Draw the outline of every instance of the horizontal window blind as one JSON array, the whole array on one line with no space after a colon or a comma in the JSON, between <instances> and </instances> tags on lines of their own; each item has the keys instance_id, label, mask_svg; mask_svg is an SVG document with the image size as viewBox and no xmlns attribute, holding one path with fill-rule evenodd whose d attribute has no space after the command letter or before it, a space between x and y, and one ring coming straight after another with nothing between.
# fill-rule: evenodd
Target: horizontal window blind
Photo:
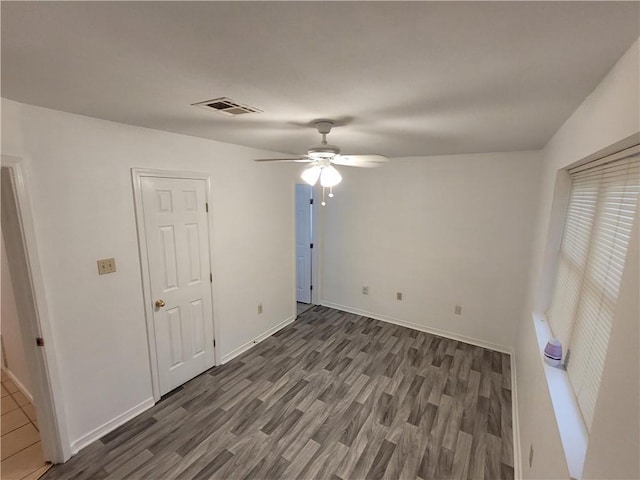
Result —
<instances>
[{"instance_id":1,"label":"horizontal window blind","mask_svg":"<svg viewBox=\"0 0 640 480\"><path fill-rule=\"evenodd\" d=\"M567 372L586 426L590 430L604 364L630 237L637 211L640 192L640 156L636 147L621 158L608 162L598 161L596 166L585 165L569 172L571 176L571 188L558 262L558 269L552 302L547 314L554 335L560 339L566 352L571 352L567 364Z\"/></svg>"}]
</instances>

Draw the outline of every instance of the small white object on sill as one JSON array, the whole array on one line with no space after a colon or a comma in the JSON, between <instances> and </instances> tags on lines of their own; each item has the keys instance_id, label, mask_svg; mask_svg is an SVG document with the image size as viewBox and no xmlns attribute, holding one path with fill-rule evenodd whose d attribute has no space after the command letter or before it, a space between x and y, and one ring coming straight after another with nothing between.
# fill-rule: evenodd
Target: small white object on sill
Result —
<instances>
[{"instance_id":1,"label":"small white object on sill","mask_svg":"<svg viewBox=\"0 0 640 480\"><path fill-rule=\"evenodd\" d=\"M544 362L553 367L557 367L561 366L562 360L562 346L560 341L556 338L551 338L547 343L544 349Z\"/></svg>"}]
</instances>

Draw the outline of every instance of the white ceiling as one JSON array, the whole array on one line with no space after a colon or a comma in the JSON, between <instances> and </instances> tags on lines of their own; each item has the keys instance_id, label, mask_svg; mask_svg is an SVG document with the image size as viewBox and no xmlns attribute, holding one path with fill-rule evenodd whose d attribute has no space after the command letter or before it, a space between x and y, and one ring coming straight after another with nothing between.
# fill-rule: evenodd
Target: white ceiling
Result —
<instances>
[{"instance_id":1,"label":"white ceiling","mask_svg":"<svg viewBox=\"0 0 640 480\"><path fill-rule=\"evenodd\" d=\"M110 120L293 154L303 152L320 138L310 126L314 118L335 118L340 125L328 139L347 153L377 153L399 156L536 149L542 147L640 34L638 2L604 2L93 2L2 2L2 96L19 101ZM190 106L194 102L225 96L265 111L234 118Z\"/></svg>"}]
</instances>

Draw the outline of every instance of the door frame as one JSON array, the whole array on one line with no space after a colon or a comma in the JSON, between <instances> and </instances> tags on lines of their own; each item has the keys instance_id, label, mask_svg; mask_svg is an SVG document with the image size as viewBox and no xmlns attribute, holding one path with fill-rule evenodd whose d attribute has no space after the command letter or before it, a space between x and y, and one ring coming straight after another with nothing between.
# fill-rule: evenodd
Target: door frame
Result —
<instances>
[{"instance_id":1,"label":"door frame","mask_svg":"<svg viewBox=\"0 0 640 480\"><path fill-rule=\"evenodd\" d=\"M191 172L141 168L132 168L131 171L138 242L143 293L144 308L153 396L156 402L160 401L161 396L157 349L156 344L155 327L153 319L153 298L151 292L151 275L148 263L148 255L142 196L142 178L185 179L204 180L206 201L211 206L211 182L210 175L206 173ZM213 271L212 233L213 229L212 212L213 208L209 208L207 214L209 261L209 267L211 274ZM215 317L215 304L213 282L210 282L212 305L212 317L214 340L220 338ZM221 364L220 351L220 345L216 344L214 348L214 361L216 366Z\"/></svg>"},{"instance_id":2,"label":"door frame","mask_svg":"<svg viewBox=\"0 0 640 480\"><path fill-rule=\"evenodd\" d=\"M321 268L322 254L322 221L320 217L321 208L319 203L315 200L320 198L318 194L318 186L312 187L312 194L313 202L311 210L311 242L314 246L311 253L311 280L313 288L311 292L311 301L310 305L320 305L322 296L322 288L321 284L322 276ZM293 224L292 228L293 246L293 315L297 318L297 270L296 263L297 259L296 250L297 231L296 226L296 184L302 184L296 179L292 183Z\"/></svg>"},{"instance_id":3,"label":"door frame","mask_svg":"<svg viewBox=\"0 0 640 480\"><path fill-rule=\"evenodd\" d=\"M65 403L59 371L48 306L46 299L43 277L39 258L31 203L25 181L23 158L2 154L1 166L9 171L19 226L18 234L24 252L28 283L27 288L32 300L29 306L32 314L20 320L20 327L30 375L32 380L33 395L37 413L40 433L45 459L54 463L63 463L72 456L64 407ZM36 336L45 339L45 347L33 349Z\"/></svg>"},{"instance_id":4,"label":"door frame","mask_svg":"<svg viewBox=\"0 0 640 480\"><path fill-rule=\"evenodd\" d=\"M295 219L294 223L295 233L295 264L295 278L296 304L298 300L297 284L298 280L297 257L298 233L298 225L297 205L298 199L297 186L303 186L309 189L311 202L308 206L309 210L309 243L314 245L314 248L309 247L309 281L312 288L309 293L309 305L313 305L313 288L316 288L314 284L314 269L315 271L314 252L315 247L314 238L314 227L313 223L315 216L313 209L314 205L315 192L313 187L305 183L297 182L294 186L294 211Z\"/></svg>"}]
</instances>

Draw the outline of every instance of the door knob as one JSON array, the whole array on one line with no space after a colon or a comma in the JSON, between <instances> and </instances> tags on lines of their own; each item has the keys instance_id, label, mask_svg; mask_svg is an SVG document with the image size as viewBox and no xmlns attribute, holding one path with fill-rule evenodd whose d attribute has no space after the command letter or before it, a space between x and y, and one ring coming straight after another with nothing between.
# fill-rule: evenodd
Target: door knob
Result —
<instances>
[{"instance_id":1,"label":"door knob","mask_svg":"<svg viewBox=\"0 0 640 480\"><path fill-rule=\"evenodd\" d=\"M155 306L158 308L164 307L165 306L165 302L161 299L155 301Z\"/></svg>"}]
</instances>

